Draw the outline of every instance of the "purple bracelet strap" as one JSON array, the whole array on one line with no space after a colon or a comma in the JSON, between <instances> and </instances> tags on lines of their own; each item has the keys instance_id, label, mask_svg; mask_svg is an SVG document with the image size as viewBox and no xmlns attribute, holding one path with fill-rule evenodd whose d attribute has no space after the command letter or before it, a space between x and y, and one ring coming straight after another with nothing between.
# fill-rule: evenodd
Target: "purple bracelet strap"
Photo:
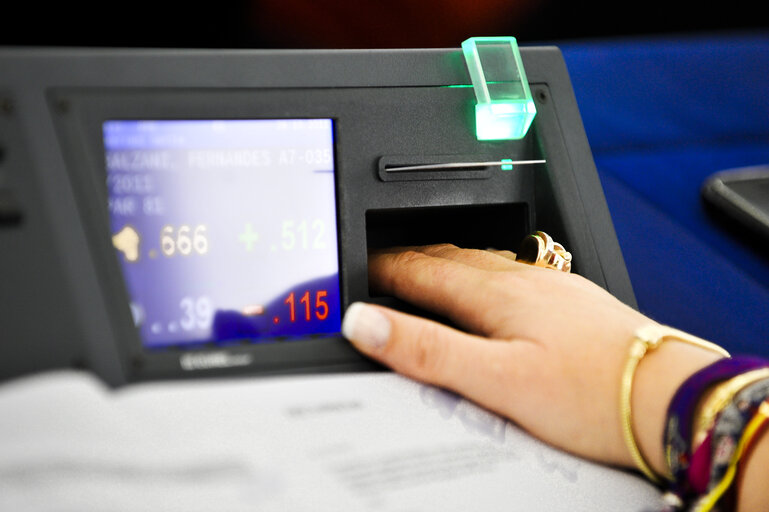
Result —
<instances>
[{"instance_id":1,"label":"purple bracelet strap","mask_svg":"<svg viewBox=\"0 0 769 512\"><path fill-rule=\"evenodd\" d=\"M663 440L666 452L666 458L674 480L672 491L683 499L691 493L687 475L692 456L691 450L693 417L698 404L704 392L711 386L745 372L769 366L769 361L755 357L734 357L721 359L705 367L688 378L679 388L673 398L668 409L665 436Z\"/></svg>"},{"instance_id":2,"label":"purple bracelet strap","mask_svg":"<svg viewBox=\"0 0 769 512\"><path fill-rule=\"evenodd\" d=\"M738 443L746 426L756 413L761 404L769 399L769 378L752 384L738 393L730 404L722 411L717 420L712 433L710 480L708 485L710 490L723 479Z\"/></svg>"}]
</instances>

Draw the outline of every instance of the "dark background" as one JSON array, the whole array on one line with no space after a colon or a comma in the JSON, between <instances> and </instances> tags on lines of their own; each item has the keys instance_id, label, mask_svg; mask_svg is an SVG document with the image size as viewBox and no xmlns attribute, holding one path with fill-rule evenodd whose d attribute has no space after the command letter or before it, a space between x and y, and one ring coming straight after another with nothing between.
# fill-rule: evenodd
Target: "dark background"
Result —
<instances>
[{"instance_id":1,"label":"dark background","mask_svg":"<svg viewBox=\"0 0 769 512\"><path fill-rule=\"evenodd\" d=\"M0 17L0 46L36 46L236 48L374 48L457 47L463 39L473 36L514 35L520 43L597 38L629 37L659 34L686 34L706 32L766 30L769 20L757 2L695 3L653 0L646 2L582 2L570 0L264 0L184 3L141 0L137 2L79 4L27 2L7 3Z\"/></svg>"}]
</instances>

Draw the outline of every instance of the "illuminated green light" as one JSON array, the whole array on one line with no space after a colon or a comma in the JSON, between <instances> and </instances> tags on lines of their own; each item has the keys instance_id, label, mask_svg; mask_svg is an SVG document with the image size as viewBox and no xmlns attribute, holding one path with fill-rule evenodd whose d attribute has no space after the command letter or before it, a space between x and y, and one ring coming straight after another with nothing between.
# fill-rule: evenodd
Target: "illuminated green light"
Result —
<instances>
[{"instance_id":1,"label":"illuminated green light","mask_svg":"<svg viewBox=\"0 0 769 512\"><path fill-rule=\"evenodd\" d=\"M508 158L509 159L501 159L502 164L501 166L501 170L504 171L511 171L513 170L513 166L512 164L513 160Z\"/></svg>"},{"instance_id":2,"label":"illuminated green light","mask_svg":"<svg viewBox=\"0 0 769 512\"><path fill-rule=\"evenodd\" d=\"M516 40L512 37L482 37L468 39L461 44L476 97L476 135L478 140L517 140L525 136L536 114L536 110L522 63Z\"/></svg>"}]
</instances>

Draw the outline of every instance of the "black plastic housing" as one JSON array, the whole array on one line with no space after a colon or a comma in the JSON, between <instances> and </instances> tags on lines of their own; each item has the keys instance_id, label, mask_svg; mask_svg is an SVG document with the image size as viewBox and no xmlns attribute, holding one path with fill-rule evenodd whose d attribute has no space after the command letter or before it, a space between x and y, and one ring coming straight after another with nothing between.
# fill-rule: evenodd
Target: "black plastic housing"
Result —
<instances>
[{"instance_id":1,"label":"black plastic housing","mask_svg":"<svg viewBox=\"0 0 769 512\"><path fill-rule=\"evenodd\" d=\"M125 287L108 229L101 125L107 119L243 119L317 117L334 119L342 309L354 301L371 301L405 308L400 302L369 292L366 256L372 247L446 242L468 247L514 249L524 235L536 229L546 231L572 251L576 271L634 307L634 296L581 121L567 71L559 50L553 47L523 47L521 53L538 113L526 138L518 141L478 141L475 136L474 95L460 49L341 51L0 49L0 149L0 187L13 201L13 222L0 223L0 379L56 367L85 366L113 385L148 379L377 369L340 336L269 344L244 344L228 347L200 347L192 351L145 351L132 324ZM482 161L509 158L516 160L544 159L547 163L515 167L513 171L432 172L390 179L382 176L382 161L418 162L449 161L471 157Z\"/></svg>"}]
</instances>

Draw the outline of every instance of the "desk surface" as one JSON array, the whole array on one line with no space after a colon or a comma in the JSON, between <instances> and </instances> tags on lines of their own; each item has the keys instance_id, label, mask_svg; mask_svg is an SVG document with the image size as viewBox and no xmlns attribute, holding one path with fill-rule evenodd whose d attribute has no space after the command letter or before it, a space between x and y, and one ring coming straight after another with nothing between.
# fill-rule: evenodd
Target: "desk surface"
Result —
<instances>
[{"instance_id":1,"label":"desk surface","mask_svg":"<svg viewBox=\"0 0 769 512\"><path fill-rule=\"evenodd\" d=\"M769 96L765 93L769 80L769 34L750 34L580 42L559 45L563 51L587 133L640 309L651 317L715 341L735 353L749 352L769 356L769 249L753 247L743 239L713 221L704 210L699 190L708 175L724 169L769 163Z\"/></svg>"},{"instance_id":2,"label":"desk surface","mask_svg":"<svg viewBox=\"0 0 769 512\"><path fill-rule=\"evenodd\" d=\"M242 511L447 511L481 510L488 512L515 510L642 512L661 509L660 493L640 476L595 464L553 449L500 418L455 395L393 374L359 374L142 384L111 392L89 374L74 372L49 372L0 387L0 510L48 511L52 508L85 511L103 510L106 502L112 512L153 510L206 512L211 510Z\"/></svg>"}]
</instances>

